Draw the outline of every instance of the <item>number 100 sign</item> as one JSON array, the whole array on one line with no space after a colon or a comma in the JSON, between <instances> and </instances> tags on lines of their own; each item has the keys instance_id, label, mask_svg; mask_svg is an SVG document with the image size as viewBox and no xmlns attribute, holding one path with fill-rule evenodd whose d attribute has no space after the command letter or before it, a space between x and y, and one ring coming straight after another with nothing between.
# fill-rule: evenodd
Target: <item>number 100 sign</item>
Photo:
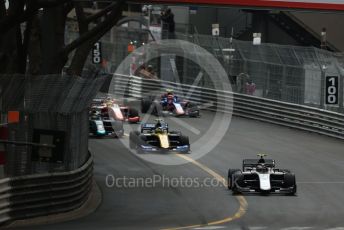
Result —
<instances>
[{"instance_id":1,"label":"number 100 sign","mask_svg":"<svg viewBox=\"0 0 344 230\"><path fill-rule=\"evenodd\" d=\"M336 105L338 104L338 100L339 92L338 94L339 88L339 77L337 76L326 76L326 101L325 99L326 104L331 105Z\"/></svg>"}]
</instances>

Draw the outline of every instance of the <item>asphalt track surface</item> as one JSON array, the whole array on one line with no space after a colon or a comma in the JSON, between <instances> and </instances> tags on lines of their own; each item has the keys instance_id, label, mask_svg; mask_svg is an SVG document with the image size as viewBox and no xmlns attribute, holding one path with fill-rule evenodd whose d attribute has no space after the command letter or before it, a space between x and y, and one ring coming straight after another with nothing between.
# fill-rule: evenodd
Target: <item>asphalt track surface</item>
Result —
<instances>
[{"instance_id":1,"label":"asphalt track surface","mask_svg":"<svg viewBox=\"0 0 344 230\"><path fill-rule=\"evenodd\" d=\"M220 144L210 153L195 162L177 166L166 166L153 164L143 160L132 153L118 140L113 138L91 139L89 145L91 150L95 157L95 178L102 191L103 197L102 203L95 213L81 219L63 223L23 228L19 229L51 230L60 229L162 229L192 226L185 229L286 229L290 230L305 229L325 229L340 230L344 229L344 143L338 140L319 135L245 119L234 117L229 129ZM228 168L240 168L243 159L255 157L257 153L268 153L270 157L276 160L277 167L291 169L296 175L298 187L297 196L272 195L266 196L256 195L234 196L222 183L215 186L196 186L190 187L174 186L158 183L154 186L145 188L138 186L132 188L116 186L107 188L106 181L107 175L113 175L117 178L151 178L161 176L169 178L196 178L200 181L211 179L217 175L226 178ZM201 118L185 118L184 121L204 133L208 127L209 120L214 116L209 112L204 112ZM191 141L197 139L197 135L184 127L179 126L171 121L169 126L190 136ZM169 154L164 157L176 157L175 154ZM192 153L184 156L191 157Z\"/></svg>"}]
</instances>

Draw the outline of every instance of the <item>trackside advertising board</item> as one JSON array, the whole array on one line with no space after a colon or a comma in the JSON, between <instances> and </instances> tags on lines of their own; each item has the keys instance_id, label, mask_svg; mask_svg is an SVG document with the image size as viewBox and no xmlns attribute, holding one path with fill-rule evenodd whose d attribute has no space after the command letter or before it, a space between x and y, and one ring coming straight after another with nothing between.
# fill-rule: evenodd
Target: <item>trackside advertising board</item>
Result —
<instances>
[{"instance_id":1,"label":"trackside advertising board","mask_svg":"<svg viewBox=\"0 0 344 230\"><path fill-rule=\"evenodd\" d=\"M178 4L184 4L207 5L216 5L239 6L258 7L267 8L288 8L299 9L322 10L329 10L344 11L344 0L284 0L286 1L280 0L149 0L145 1L140 2L155 3Z\"/></svg>"}]
</instances>

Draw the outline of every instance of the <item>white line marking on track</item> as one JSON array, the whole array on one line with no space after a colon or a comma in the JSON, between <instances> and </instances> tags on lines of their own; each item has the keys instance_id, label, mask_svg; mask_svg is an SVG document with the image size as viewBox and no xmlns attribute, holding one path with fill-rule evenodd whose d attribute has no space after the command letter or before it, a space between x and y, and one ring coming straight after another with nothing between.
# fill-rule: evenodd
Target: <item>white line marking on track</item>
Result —
<instances>
[{"instance_id":1,"label":"white line marking on track","mask_svg":"<svg viewBox=\"0 0 344 230\"><path fill-rule=\"evenodd\" d=\"M227 227L221 226L207 226L205 227L201 227L193 228L193 229L208 230L219 229L223 229Z\"/></svg>"},{"instance_id":2,"label":"white line marking on track","mask_svg":"<svg viewBox=\"0 0 344 230\"><path fill-rule=\"evenodd\" d=\"M282 230L302 230L311 229L314 227L289 227L285 228L280 229Z\"/></svg>"},{"instance_id":3,"label":"white line marking on track","mask_svg":"<svg viewBox=\"0 0 344 230\"><path fill-rule=\"evenodd\" d=\"M302 182L297 182L297 184L344 184L344 181L300 181Z\"/></svg>"},{"instance_id":4,"label":"white line marking on track","mask_svg":"<svg viewBox=\"0 0 344 230\"><path fill-rule=\"evenodd\" d=\"M258 230L267 229L267 227L261 227L258 226L254 227L250 227L247 229L252 230Z\"/></svg>"}]
</instances>

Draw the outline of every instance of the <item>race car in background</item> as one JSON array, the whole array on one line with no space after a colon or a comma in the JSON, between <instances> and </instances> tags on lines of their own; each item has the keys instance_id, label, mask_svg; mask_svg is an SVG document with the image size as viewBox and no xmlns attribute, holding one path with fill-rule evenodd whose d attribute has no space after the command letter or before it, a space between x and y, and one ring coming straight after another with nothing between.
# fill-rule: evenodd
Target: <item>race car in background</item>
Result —
<instances>
[{"instance_id":1,"label":"race car in background","mask_svg":"<svg viewBox=\"0 0 344 230\"><path fill-rule=\"evenodd\" d=\"M89 118L89 132L92 136L101 137L110 135L116 137L122 137L124 134L123 122L121 121L116 120L104 117L100 115L100 111L98 111L92 110L94 111L90 111Z\"/></svg>"},{"instance_id":2,"label":"race car in background","mask_svg":"<svg viewBox=\"0 0 344 230\"><path fill-rule=\"evenodd\" d=\"M181 134L181 132L174 131L170 131L167 123L158 118L156 123L146 123L141 125L141 131L134 131L130 132L129 139L129 144L131 149L136 149L138 153L161 152L168 152L189 153L190 149L190 145L188 137Z\"/></svg>"},{"instance_id":3,"label":"race car in background","mask_svg":"<svg viewBox=\"0 0 344 230\"><path fill-rule=\"evenodd\" d=\"M271 159L265 159L266 154L258 154L259 158L257 159L247 159L243 160L243 165L242 170L238 169L228 169L228 189L232 190L233 194L240 193L261 193L263 194L276 193L292 195L295 195L297 190L295 175L286 169L279 169L275 168L275 161Z\"/></svg>"},{"instance_id":4,"label":"race car in background","mask_svg":"<svg viewBox=\"0 0 344 230\"><path fill-rule=\"evenodd\" d=\"M200 110L198 106L186 100L182 100L177 96L173 94L173 91L169 90L159 98L152 97L152 96L142 99L141 104L141 112L146 113L150 112L155 115L159 116L164 115L187 116L192 117L200 117Z\"/></svg>"},{"instance_id":5,"label":"race car in background","mask_svg":"<svg viewBox=\"0 0 344 230\"><path fill-rule=\"evenodd\" d=\"M114 99L107 98L107 99L94 99L91 108L91 110L100 110L101 114L102 117L109 118L120 121L126 121L130 123L136 123L140 122L140 117L138 112L139 111L134 108L128 107L130 106L119 105L117 101Z\"/></svg>"}]
</instances>

